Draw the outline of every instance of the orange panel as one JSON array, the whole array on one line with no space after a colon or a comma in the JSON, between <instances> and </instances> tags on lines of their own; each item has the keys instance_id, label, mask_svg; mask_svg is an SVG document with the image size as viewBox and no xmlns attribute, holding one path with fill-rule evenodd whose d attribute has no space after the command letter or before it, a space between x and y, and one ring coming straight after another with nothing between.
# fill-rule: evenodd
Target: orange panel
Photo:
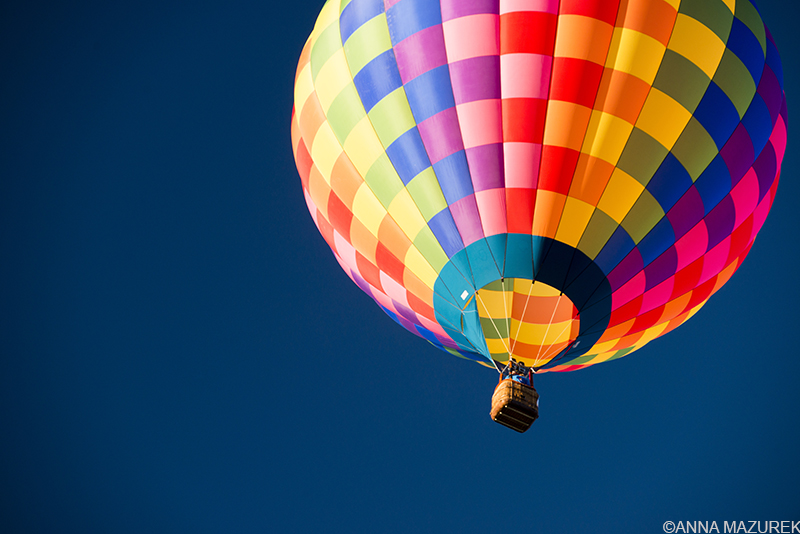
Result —
<instances>
[{"instance_id":1,"label":"orange panel","mask_svg":"<svg viewBox=\"0 0 800 534\"><path fill-rule=\"evenodd\" d=\"M595 108L620 118L634 125L649 93L650 88L649 84L637 77L627 73L606 68L598 90Z\"/></svg>"},{"instance_id":2,"label":"orange panel","mask_svg":"<svg viewBox=\"0 0 800 534\"><path fill-rule=\"evenodd\" d=\"M569 196L579 199L593 206L596 206L615 167L609 163L598 158L582 153L579 158L569 192Z\"/></svg>"},{"instance_id":3,"label":"orange panel","mask_svg":"<svg viewBox=\"0 0 800 534\"><path fill-rule=\"evenodd\" d=\"M331 188L335 191L342 201L347 207L352 209L353 200L358 189L364 181L345 153L341 153L334 165L331 177Z\"/></svg>"}]
</instances>

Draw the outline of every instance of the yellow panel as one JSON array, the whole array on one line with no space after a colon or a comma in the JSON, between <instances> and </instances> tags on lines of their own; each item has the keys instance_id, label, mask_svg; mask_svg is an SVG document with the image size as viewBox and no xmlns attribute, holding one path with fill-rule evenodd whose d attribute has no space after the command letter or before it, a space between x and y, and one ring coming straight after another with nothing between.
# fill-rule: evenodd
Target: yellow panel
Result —
<instances>
[{"instance_id":1,"label":"yellow panel","mask_svg":"<svg viewBox=\"0 0 800 534\"><path fill-rule=\"evenodd\" d=\"M504 291L494 291L480 290L478 293L478 300L477 305L479 314L484 317L484 313L488 313L488 317L496 319L501 318L508 318L511 313L511 298Z\"/></svg>"},{"instance_id":2,"label":"yellow panel","mask_svg":"<svg viewBox=\"0 0 800 534\"><path fill-rule=\"evenodd\" d=\"M613 35L609 53L606 60L605 67L631 74L643 80L649 84L653 83L664 54L666 47L655 39L638 31L626 28L616 28Z\"/></svg>"},{"instance_id":3,"label":"yellow panel","mask_svg":"<svg viewBox=\"0 0 800 534\"><path fill-rule=\"evenodd\" d=\"M662 334L667 327L669 323L665 322L652 327L645 330L642 337L636 344L637 347L640 347L658 337Z\"/></svg>"},{"instance_id":4,"label":"yellow panel","mask_svg":"<svg viewBox=\"0 0 800 534\"><path fill-rule=\"evenodd\" d=\"M312 141L311 154L312 159L325 180L330 186L332 170L338 158L342 153L342 149L335 135L327 122L323 122Z\"/></svg>"},{"instance_id":5,"label":"yellow panel","mask_svg":"<svg viewBox=\"0 0 800 534\"><path fill-rule=\"evenodd\" d=\"M387 147L403 134L416 126L416 124L403 87L399 87L383 98L370 110L368 114L375 130L384 146Z\"/></svg>"},{"instance_id":6,"label":"yellow panel","mask_svg":"<svg viewBox=\"0 0 800 534\"><path fill-rule=\"evenodd\" d=\"M640 195L644 188L638 181L617 167L612 175L606 188L599 202L597 207L617 222L621 223L632 207Z\"/></svg>"},{"instance_id":7,"label":"yellow panel","mask_svg":"<svg viewBox=\"0 0 800 534\"><path fill-rule=\"evenodd\" d=\"M380 225L383 219L387 214L386 210L380 203L366 183L363 183L359 188L353 200L352 214L377 238Z\"/></svg>"},{"instance_id":8,"label":"yellow panel","mask_svg":"<svg viewBox=\"0 0 800 534\"><path fill-rule=\"evenodd\" d=\"M595 207L574 197L567 197L562 215L556 235L556 239L573 247L576 247L595 209Z\"/></svg>"},{"instance_id":9,"label":"yellow panel","mask_svg":"<svg viewBox=\"0 0 800 534\"><path fill-rule=\"evenodd\" d=\"M679 13L668 46L672 50L680 54L698 66L709 78L713 78L715 72L720 62L726 47L724 42L711 30L706 26L692 17Z\"/></svg>"},{"instance_id":10,"label":"yellow panel","mask_svg":"<svg viewBox=\"0 0 800 534\"><path fill-rule=\"evenodd\" d=\"M410 195L406 189L402 189L394 198L388 208L389 213L410 240L413 241L418 233L426 223Z\"/></svg>"},{"instance_id":11,"label":"yellow panel","mask_svg":"<svg viewBox=\"0 0 800 534\"><path fill-rule=\"evenodd\" d=\"M438 275L428 262L422 255L416 247L410 246L403 261L405 266L415 275L428 287L432 290Z\"/></svg>"},{"instance_id":12,"label":"yellow panel","mask_svg":"<svg viewBox=\"0 0 800 534\"><path fill-rule=\"evenodd\" d=\"M507 344L508 338L499 339L491 338L486 338L487 347L492 354L508 354Z\"/></svg>"},{"instance_id":13,"label":"yellow panel","mask_svg":"<svg viewBox=\"0 0 800 534\"><path fill-rule=\"evenodd\" d=\"M384 149L376 135L369 118L365 116L351 131L344 143L344 150L361 176L365 176L371 167L378 158L384 154Z\"/></svg>"},{"instance_id":14,"label":"yellow panel","mask_svg":"<svg viewBox=\"0 0 800 534\"><path fill-rule=\"evenodd\" d=\"M344 50L340 49L335 52L321 68L314 83L317 95L321 105L326 114L327 114L333 101L347 85L349 85L352 81L344 54Z\"/></svg>"},{"instance_id":15,"label":"yellow panel","mask_svg":"<svg viewBox=\"0 0 800 534\"><path fill-rule=\"evenodd\" d=\"M665 2L671 6L677 11L679 8L681 1L682 0L664 0Z\"/></svg>"},{"instance_id":16,"label":"yellow panel","mask_svg":"<svg viewBox=\"0 0 800 534\"><path fill-rule=\"evenodd\" d=\"M334 22L338 21L339 15L339 1L331 0L324 4L317 19L315 26L311 34L310 39L315 39Z\"/></svg>"},{"instance_id":17,"label":"yellow panel","mask_svg":"<svg viewBox=\"0 0 800 534\"><path fill-rule=\"evenodd\" d=\"M591 348L591 352L595 352L599 354L607 352L612 351L614 347L618 341L618 339L613 339L613 340L601 343L596 344Z\"/></svg>"},{"instance_id":18,"label":"yellow panel","mask_svg":"<svg viewBox=\"0 0 800 534\"><path fill-rule=\"evenodd\" d=\"M636 126L654 138L666 148L671 149L691 118L691 113L675 100L660 90L652 88L637 121Z\"/></svg>"},{"instance_id":19,"label":"yellow panel","mask_svg":"<svg viewBox=\"0 0 800 534\"><path fill-rule=\"evenodd\" d=\"M344 46L351 71L354 75L362 69L373 59L388 50L393 48L385 14L381 14L360 25L350 36Z\"/></svg>"},{"instance_id":20,"label":"yellow panel","mask_svg":"<svg viewBox=\"0 0 800 534\"><path fill-rule=\"evenodd\" d=\"M519 342L532 345L551 345L557 343L561 343L570 341L571 327L573 321L567 321L560 323L545 324L527 323L523 323L518 332L514 337ZM512 320L512 333L517 328L518 322Z\"/></svg>"},{"instance_id":21,"label":"yellow panel","mask_svg":"<svg viewBox=\"0 0 800 534\"><path fill-rule=\"evenodd\" d=\"M556 238L555 237L560 217L566 197L562 194L544 190L538 190L535 203L532 234L544 237Z\"/></svg>"},{"instance_id":22,"label":"yellow panel","mask_svg":"<svg viewBox=\"0 0 800 534\"><path fill-rule=\"evenodd\" d=\"M611 114L594 110L589 122L581 151L603 160L615 166L622 152L633 129L633 125L622 119Z\"/></svg>"},{"instance_id":23,"label":"yellow panel","mask_svg":"<svg viewBox=\"0 0 800 534\"><path fill-rule=\"evenodd\" d=\"M736 0L722 0L732 13L735 13L735 10Z\"/></svg>"},{"instance_id":24,"label":"yellow panel","mask_svg":"<svg viewBox=\"0 0 800 534\"><path fill-rule=\"evenodd\" d=\"M561 291L545 283L537 281L537 282L531 284L532 288L529 286L524 287L526 294L529 290L531 297L557 297L562 295ZM520 280L524 282L529 282L526 280Z\"/></svg>"},{"instance_id":25,"label":"yellow panel","mask_svg":"<svg viewBox=\"0 0 800 534\"><path fill-rule=\"evenodd\" d=\"M313 82L311 74L311 67L310 62L307 62L298 74L294 88L294 95L297 115L299 116L308 98L314 90Z\"/></svg>"},{"instance_id":26,"label":"yellow panel","mask_svg":"<svg viewBox=\"0 0 800 534\"><path fill-rule=\"evenodd\" d=\"M550 100L548 104L543 143L547 145L571 148L579 152L582 142L586 124L591 116L591 109L574 103L555 100Z\"/></svg>"}]
</instances>

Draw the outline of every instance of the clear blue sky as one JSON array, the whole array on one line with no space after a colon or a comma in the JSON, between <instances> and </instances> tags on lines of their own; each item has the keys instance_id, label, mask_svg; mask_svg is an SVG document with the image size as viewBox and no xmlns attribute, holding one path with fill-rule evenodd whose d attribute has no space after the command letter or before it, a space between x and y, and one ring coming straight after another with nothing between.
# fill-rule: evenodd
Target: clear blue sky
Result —
<instances>
[{"instance_id":1,"label":"clear blue sky","mask_svg":"<svg viewBox=\"0 0 800 534\"><path fill-rule=\"evenodd\" d=\"M0 531L11 533L424 532L659 533L665 521L800 520L800 382L798 248L800 170L793 128L800 50L792 2L773 0L758 3L783 57L789 108L789 145L775 205L747 260L728 284L686 325L629 357L574 373L540 376L541 418L522 436L490 421L488 414L496 373L440 352L397 326L341 272L306 211L291 151L289 125L295 64L323 1L271 2L176 1L48 2L6 0L0 8L0 430Z\"/></svg>"}]
</instances>

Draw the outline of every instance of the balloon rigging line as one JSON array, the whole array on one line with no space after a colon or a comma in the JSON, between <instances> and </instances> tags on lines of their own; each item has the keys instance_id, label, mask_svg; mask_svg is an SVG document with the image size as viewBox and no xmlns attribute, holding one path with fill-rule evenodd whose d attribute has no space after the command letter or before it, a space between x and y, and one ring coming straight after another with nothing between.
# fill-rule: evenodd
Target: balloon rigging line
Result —
<instances>
[{"instance_id":1,"label":"balloon rigging line","mask_svg":"<svg viewBox=\"0 0 800 534\"><path fill-rule=\"evenodd\" d=\"M556 339L560 338L572 325L572 321L567 321L566 324L565 328L559 333ZM555 343L552 343L548 349L542 357L543 361L547 358L547 354L555 345ZM556 353L558 352L557 350Z\"/></svg>"},{"instance_id":2,"label":"balloon rigging line","mask_svg":"<svg viewBox=\"0 0 800 534\"><path fill-rule=\"evenodd\" d=\"M498 335L498 336L506 351L508 354L508 347L505 342L505 341L498 328L487 307L483 301L479 293L476 292L476 296L479 303L480 302L483 307L493 326Z\"/></svg>"},{"instance_id":3,"label":"balloon rigging line","mask_svg":"<svg viewBox=\"0 0 800 534\"><path fill-rule=\"evenodd\" d=\"M511 311L509 311L508 307L506 291L505 286L505 278L501 278L501 285L503 293L504 310L506 317L506 331L509 337L508 345L511 346L510 329L510 319ZM506 350L509 354L509 359L511 359L511 349ZM513 307L513 298L512 300L512 309Z\"/></svg>"},{"instance_id":4,"label":"balloon rigging line","mask_svg":"<svg viewBox=\"0 0 800 534\"><path fill-rule=\"evenodd\" d=\"M517 339L519 335L524 319L525 315L530 299L532 291L533 285L535 282L535 280L532 280L530 286L525 303L522 314L519 321L517 331L513 339L514 343L511 349L512 353L515 348ZM511 358L511 351L509 355Z\"/></svg>"},{"instance_id":5,"label":"balloon rigging line","mask_svg":"<svg viewBox=\"0 0 800 534\"><path fill-rule=\"evenodd\" d=\"M558 301L554 307L554 308L549 322L545 331L545 333L542 339L542 342L545 343L551 326L557 310L558 308ZM538 350L536 357L534 361L534 368L539 360L539 356L541 352L545 345L541 345ZM559 303L561 299L559 296Z\"/></svg>"}]
</instances>

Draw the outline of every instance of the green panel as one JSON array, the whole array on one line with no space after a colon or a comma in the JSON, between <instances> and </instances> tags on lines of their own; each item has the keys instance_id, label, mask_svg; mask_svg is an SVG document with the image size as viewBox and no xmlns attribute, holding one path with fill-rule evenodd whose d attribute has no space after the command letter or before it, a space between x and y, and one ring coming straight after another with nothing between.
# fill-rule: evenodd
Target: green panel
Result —
<instances>
[{"instance_id":1,"label":"green panel","mask_svg":"<svg viewBox=\"0 0 800 534\"><path fill-rule=\"evenodd\" d=\"M388 147L403 134L416 126L404 89L401 86L384 97L368 113L371 122L384 147Z\"/></svg>"},{"instance_id":2,"label":"green panel","mask_svg":"<svg viewBox=\"0 0 800 534\"><path fill-rule=\"evenodd\" d=\"M633 348L634 347L630 347L628 348L622 349L618 351L612 356L606 360L604 361L611 361L622 357L629 353Z\"/></svg>"},{"instance_id":3,"label":"green panel","mask_svg":"<svg viewBox=\"0 0 800 534\"><path fill-rule=\"evenodd\" d=\"M348 64L354 76L365 66L379 55L392 48L391 40L385 14L381 13L363 24L353 32L344 45L344 49Z\"/></svg>"},{"instance_id":4,"label":"green panel","mask_svg":"<svg viewBox=\"0 0 800 534\"><path fill-rule=\"evenodd\" d=\"M416 236L413 241L414 245L433 268L438 275L444 266L449 260L430 228L426 226Z\"/></svg>"},{"instance_id":5,"label":"green panel","mask_svg":"<svg viewBox=\"0 0 800 534\"><path fill-rule=\"evenodd\" d=\"M687 170L694 182L718 153L719 149L712 138L698 121L692 117L673 148L671 152Z\"/></svg>"},{"instance_id":6,"label":"green panel","mask_svg":"<svg viewBox=\"0 0 800 534\"><path fill-rule=\"evenodd\" d=\"M500 279L493 281L481 288L483 290L498 292L507 291L513 291L513 277L512 279L502 280Z\"/></svg>"},{"instance_id":7,"label":"green panel","mask_svg":"<svg viewBox=\"0 0 800 534\"><path fill-rule=\"evenodd\" d=\"M327 114L327 119L334 133L341 144L343 145L347 137L352 130L361 119L367 115L354 85L351 83L345 87L333 101Z\"/></svg>"},{"instance_id":8,"label":"green panel","mask_svg":"<svg viewBox=\"0 0 800 534\"><path fill-rule=\"evenodd\" d=\"M593 260L595 259L619 225L609 216L597 208L594 212L582 236L577 248Z\"/></svg>"},{"instance_id":9,"label":"green panel","mask_svg":"<svg viewBox=\"0 0 800 534\"><path fill-rule=\"evenodd\" d=\"M588 354L572 359L567 362L570 365L579 365L587 363L597 356L596 354Z\"/></svg>"},{"instance_id":10,"label":"green panel","mask_svg":"<svg viewBox=\"0 0 800 534\"><path fill-rule=\"evenodd\" d=\"M748 70L742 62L730 49L726 49L719 66L714 76L714 81L730 99L736 108L741 120L747 110L756 92L757 87Z\"/></svg>"},{"instance_id":11,"label":"green panel","mask_svg":"<svg viewBox=\"0 0 800 534\"><path fill-rule=\"evenodd\" d=\"M311 51L310 57L312 80L316 80L318 73L332 55L338 50L342 48L341 38L339 28L338 20L326 28L318 37Z\"/></svg>"},{"instance_id":12,"label":"green panel","mask_svg":"<svg viewBox=\"0 0 800 534\"><path fill-rule=\"evenodd\" d=\"M688 110L693 113L707 89L710 82L709 77L696 65L681 55L667 48L653 86L667 94L680 103Z\"/></svg>"},{"instance_id":13,"label":"green panel","mask_svg":"<svg viewBox=\"0 0 800 534\"><path fill-rule=\"evenodd\" d=\"M368 171L364 179L383 206L387 208L400 190L403 189L403 185L396 173L387 155L383 152L373 164Z\"/></svg>"},{"instance_id":14,"label":"green panel","mask_svg":"<svg viewBox=\"0 0 800 534\"><path fill-rule=\"evenodd\" d=\"M437 180L435 173L432 167L427 167L408 183L407 190L422 214L426 221L430 221L435 215L447 207L447 204Z\"/></svg>"},{"instance_id":15,"label":"green panel","mask_svg":"<svg viewBox=\"0 0 800 534\"><path fill-rule=\"evenodd\" d=\"M509 337L509 321L505 318L494 320L481 317L480 321L484 336L488 339L500 339Z\"/></svg>"},{"instance_id":16,"label":"green panel","mask_svg":"<svg viewBox=\"0 0 800 534\"><path fill-rule=\"evenodd\" d=\"M735 10L735 16L747 26L753 33L761 44L763 54L766 56L766 31L761 17L752 3L748 0L737 0Z\"/></svg>"},{"instance_id":17,"label":"green panel","mask_svg":"<svg viewBox=\"0 0 800 534\"><path fill-rule=\"evenodd\" d=\"M720 0L682 0L679 8L679 12L692 17L706 26L718 36L723 42L727 42L734 16L725 3Z\"/></svg>"},{"instance_id":18,"label":"green panel","mask_svg":"<svg viewBox=\"0 0 800 534\"><path fill-rule=\"evenodd\" d=\"M668 150L651 136L640 129L634 127L619 160L617 167L631 176L643 185L648 183L666 156Z\"/></svg>"},{"instance_id":19,"label":"green panel","mask_svg":"<svg viewBox=\"0 0 800 534\"><path fill-rule=\"evenodd\" d=\"M664 216L664 212L660 205L648 190L645 189L640 196L623 221L621 225L628 233L635 243L639 243L649 232Z\"/></svg>"}]
</instances>

